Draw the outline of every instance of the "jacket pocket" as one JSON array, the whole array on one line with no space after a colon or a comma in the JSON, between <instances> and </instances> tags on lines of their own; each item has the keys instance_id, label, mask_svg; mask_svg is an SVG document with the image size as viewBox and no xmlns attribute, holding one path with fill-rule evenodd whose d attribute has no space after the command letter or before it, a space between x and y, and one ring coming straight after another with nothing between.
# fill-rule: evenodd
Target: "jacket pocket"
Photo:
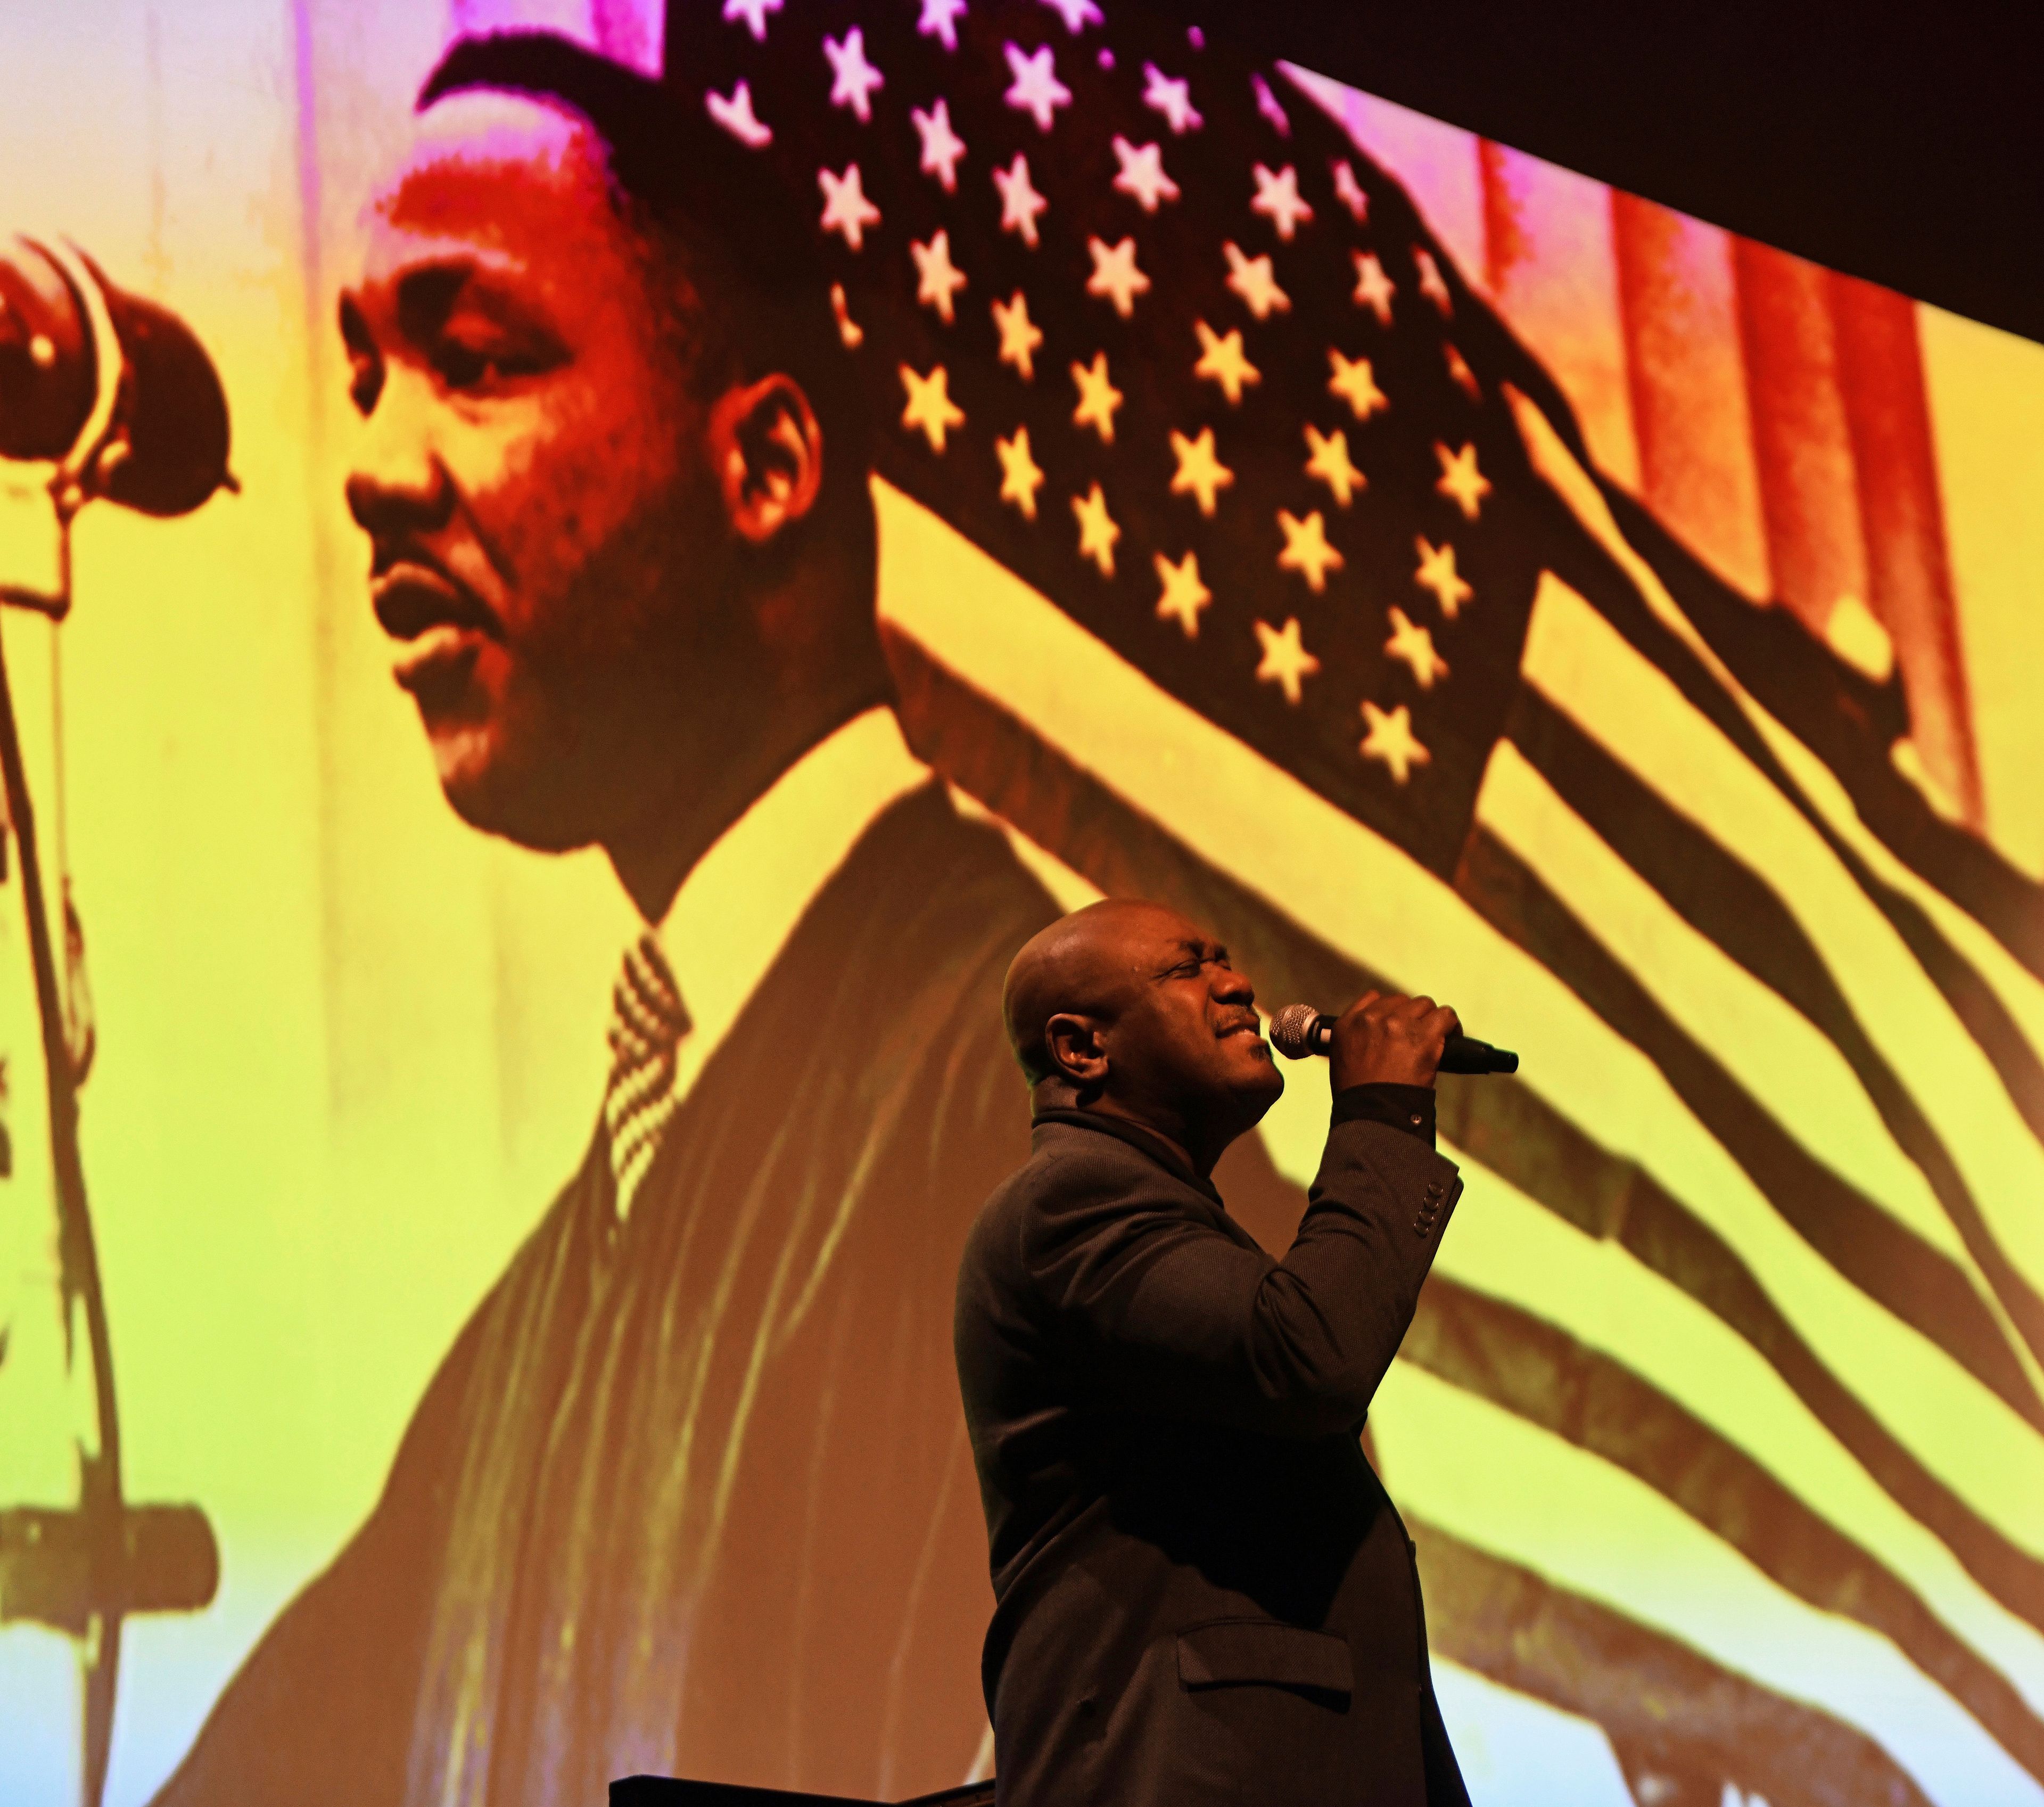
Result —
<instances>
[{"instance_id":1,"label":"jacket pocket","mask_svg":"<svg viewBox=\"0 0 2044 1807\"><path fill-rule=\"evenodd\" d=\"M1238 1618L1211 1621L1182 1630L1177 1636L1177 1666L1181 1686L1189 1691L1243 1686L1262 1686L1286 1689L1339 1711L1347 1709L1354 1690L1353 1660L1348 1644L1342 1638L1270 1619Z\"/></svg>"}]
</instances>

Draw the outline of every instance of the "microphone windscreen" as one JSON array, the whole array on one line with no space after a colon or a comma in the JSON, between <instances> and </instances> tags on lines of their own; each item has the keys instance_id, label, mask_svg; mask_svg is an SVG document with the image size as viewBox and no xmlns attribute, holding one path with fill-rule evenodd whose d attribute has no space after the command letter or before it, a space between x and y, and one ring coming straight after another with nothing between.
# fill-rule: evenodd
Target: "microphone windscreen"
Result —
<instances>
[{"instance_id":1,"label":"microphone windscreen","mask_svg":"<svg viewBox=\"0 0 2044 1807\"><path fill-rule=\"evenodd\" d=\"M0 457L22 460L60 460L72 448L92 412L98 380L94 350L82 303L56 263L38 247L23 239L0 237Z\"/></svg>"},{"instance_id":2,"label":"microphone windscreen","mask_svg":"<svg viewBox=\"0 0 2044 1807\"><path fill-rule=\"evenodd\" d=\"M1312 1032L1320 1014L1310 1005L1296 1003L1281 1007L1271 1018L1269 1035L1270 1044L1290 1059L1304 1059L1316 1052L1312 1043Z\"/></svg>"}]
</instances>

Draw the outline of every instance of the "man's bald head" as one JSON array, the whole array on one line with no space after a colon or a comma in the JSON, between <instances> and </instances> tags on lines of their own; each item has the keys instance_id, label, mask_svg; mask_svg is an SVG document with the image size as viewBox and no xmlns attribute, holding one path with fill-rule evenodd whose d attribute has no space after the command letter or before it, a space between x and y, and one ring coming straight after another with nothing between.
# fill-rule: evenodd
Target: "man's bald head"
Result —
<instances>
[{"instance_id":1,"label":"man's bald head","mask_svg":"<svg viewBox=\"0 0 2044 1807\"><path fill-rule=\"evenodd\" d=\"M1034 1094L1036 1109L1076 1106L1141 1122L1175 1140L1204 1171L1230 1140L1258 1121L1283 1088L1260 1032L1251 986L1230 967L1226 948L1175 910L1140 900L1111 898L1066 916L1038 934L1016 956L1007 975L1003 1005L1009 1040Z\"/></svg>"},{"instance_id":2,"label":"man's bald head","mask_svg":"<svg viewBox=\"0 0 2044 1807\"><path fill-rule=\"evenodd\" d=\"M1127 999L1147 946L1159 939L1181 944L1201 939L1196 926L1163 906L1137 899L1108 898L1066 915L1033 936L1015 956L1007 972L1003 1002L1007 1032L1018 1062L1032 1086L1055 1071L1045 1028L1054 1014L1070 1013L1113 1017Z\"/></svg>"}]
</instances>

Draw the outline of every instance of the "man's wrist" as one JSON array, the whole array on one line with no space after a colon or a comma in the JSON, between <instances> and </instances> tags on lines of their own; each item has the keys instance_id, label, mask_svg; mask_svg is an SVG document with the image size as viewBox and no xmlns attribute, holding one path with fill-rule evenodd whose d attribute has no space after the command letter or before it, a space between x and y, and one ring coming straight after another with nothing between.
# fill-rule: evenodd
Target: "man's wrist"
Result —
<instances>
[{"instance_id":1,"label":"man's wrist","mask_svg":"<svg viewBox=\"0 0 2044 1807\"><path fill-rule=\"evenodd\" d=\"M1424 1141L1430 1148L1435 1147L1436 1095L1433 1087L1388 1082L1371 1082L1346 1087L1333 1094L1331 1125L1354 1121L1371 1121L1385 1124Z\"/></svg>"}]
</instances>

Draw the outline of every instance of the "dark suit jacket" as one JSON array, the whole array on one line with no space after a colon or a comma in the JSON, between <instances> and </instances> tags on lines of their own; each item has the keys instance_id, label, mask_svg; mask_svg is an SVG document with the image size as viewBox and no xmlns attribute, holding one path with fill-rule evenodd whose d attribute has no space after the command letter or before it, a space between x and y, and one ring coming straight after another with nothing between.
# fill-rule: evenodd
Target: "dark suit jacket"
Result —
<instances>
[{"instance_id":1,"label":"dark suit jacket","mask_svg":"<svg viewBox=\"0 0 2044 1807\"><path fill-rule=\"evenodd\" d=\"M1166 1143L1089 1112L1058 1113L1035 1126L1031 1159L993 1194L971 1231L959 1277L955 1342L998 1598L982 1664L1004 1807L1197 1807L1204 1803L1466 1807L1467 1799L1433 1697L1412 1544L1358 1442L1362 1419L1406 1328L1461 1182L1427 1141L1383 1121L1343 1120L1354 1094L1343 1094L1297 1238L1281 1263L1263 1253Z\"/></svg>"},{"instance_id":2,"label":"dark suit jacket","mask_svg":"<svg viewBox=\"0 0 2044 1807\"><path fill-rule=\"evenodd\" d=\"M1020 1079L1001 1031L1001 976L1015 948L1058 913L996 829L962 821L934 785L884 811L817 897L672 1121L628 1218L617 1226L600 1142L462 1332L417 1408L374 1514L257 1644L159 1799L163 1807L553 1807L601 1801L609 1778L645 1770L888 1799L956 1784L967 1774L986 1725L974 1668L986 1609L984 1547L951 1353L952 1286L974 1204L1024 1154Z\"/></svg>"}]
</instances>

